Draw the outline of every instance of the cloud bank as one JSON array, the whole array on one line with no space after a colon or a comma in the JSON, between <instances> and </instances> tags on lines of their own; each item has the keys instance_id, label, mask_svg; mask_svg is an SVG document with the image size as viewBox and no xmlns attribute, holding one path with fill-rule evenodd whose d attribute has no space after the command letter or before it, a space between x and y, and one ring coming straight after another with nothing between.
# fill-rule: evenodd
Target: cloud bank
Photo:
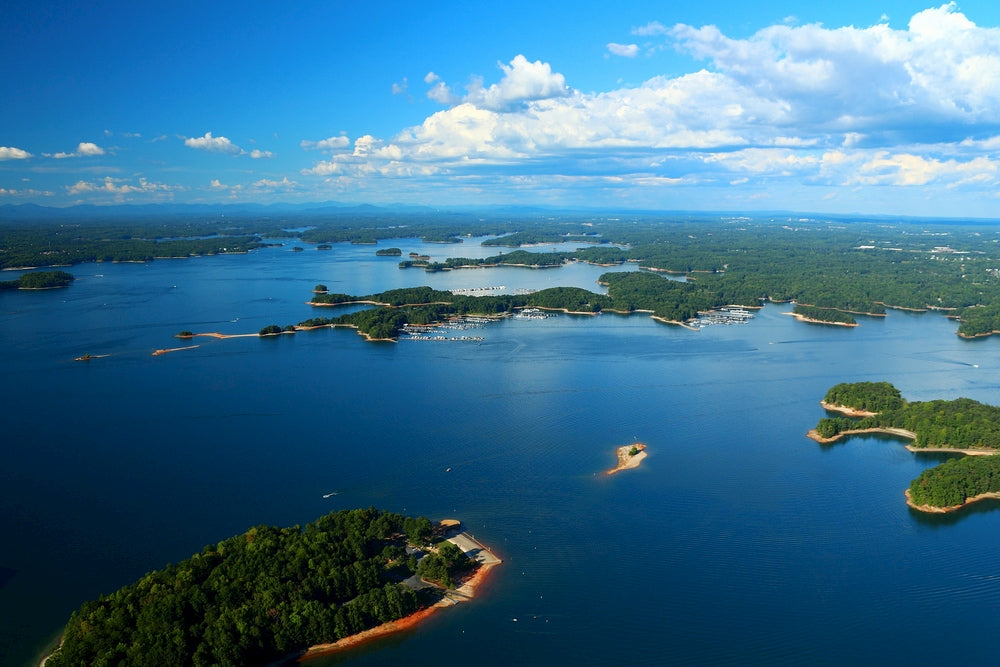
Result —
<instances>
[{"instance_id":1,"label":"cloud bank","mask_svg":"<svg viewBox=\"0 0 1000 667\"><path fill-rule=\"evenodd\" d=\"M301 173L336 178L341 185L351 180L424 178L441 183L506 184L511 189L604 182L663 188L686 184L721 184L748 187L777 183L835 188L867 186L936 186L984 190L997 185L997 150L1000 146L1000 30L976 26L951 3L914 14L906 29L891 29L885 22L868 27L827 28L820 25L774 25L743 39L730 38L713 26L664 25L654 21L632 32L656 41L648 48L673 49L693 57L703 68L680 76L655 76L638 85L601 92L575 91L551 65L519 55L500 67L500 81L489 85L474 77L461 94L431 71L424 79L428 98L446 107L390 138L364 136L327 147L334 153ZM608 54L634 58L639 45L607 43Z\"/></svg>"}]
</instances>

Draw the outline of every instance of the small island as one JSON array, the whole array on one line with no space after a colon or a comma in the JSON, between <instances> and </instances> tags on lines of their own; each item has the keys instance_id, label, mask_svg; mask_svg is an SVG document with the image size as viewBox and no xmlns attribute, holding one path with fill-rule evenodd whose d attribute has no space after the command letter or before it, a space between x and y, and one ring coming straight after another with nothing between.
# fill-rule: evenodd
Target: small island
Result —
<instances>
[{"instance_id":1,"label":"small island","mask_svg":"<svg viewBox=\"0 0 1000 667\"><path fill-rule=\"evenodd\" d=\"M639 442L627 445L617 448L616 452L617 458L617 463L616 467L608 470L606 474L611 475L623 470L635 468L639 466L643 459L647 457L646 445Z\"/></svg>"},{"instance_id":2,"label":"small island","mask_svg":"<svg viewBox=\"0 0 1000 667\"><path fill-rule=\"evenodd\" d=\"M501 561L450 520L436 526L424 517L413 518L369 508L333 512L303 527L261 526L204 548L192 557L148 574L135 583L83 605L71 615L58 648L43 663L48 667L86 664L259 665L341 651L368 639L410 627L437 609L469 599L488 570Z\"/></svg>"},{"instance_id":3,"label":"small island","mask_svg":"<svg viewBox=\"0 0 1000 667\"><path fill-rule=\"evenodd\" d=\"M390 247L376 250L375 255L378 256L384 256L397 257L402 255L401 249L396 247Z\"/></svg>"},{"instance_id":4,"label":"small island","mask_svg":"<svg viewBox=\"0 0 1000 667\"><path fill-rule=\"evenodd\" d=\"M18 279L9 281L0 281L0 290L14 289L27 290L55 289L68 286L76 279L72 274L62 271L39 271L24 273Z\"/></svg>"},{"instance_id":5,"label":"small island","mask_svg":"<svg viewBox=\"0 0 1000 667\"><path fill-rule=\"evenodd\" d=\"M964 454L964 458L954 459L925 471L913 481L905 494L908 505L917 510L936 513L953 511L987 498L1000 498L1000 457L991 456L1000 452L1000 407L987 405L968 398L914 402L904 400L898 389L886 382L841 383L829 390L821 403L826 410L839 413L844 416L823 418L807 435L818 442L826 444L854 434L881 433L911 440L906 449L915 452L940 452Z\"/></svg>"}]
</instances>

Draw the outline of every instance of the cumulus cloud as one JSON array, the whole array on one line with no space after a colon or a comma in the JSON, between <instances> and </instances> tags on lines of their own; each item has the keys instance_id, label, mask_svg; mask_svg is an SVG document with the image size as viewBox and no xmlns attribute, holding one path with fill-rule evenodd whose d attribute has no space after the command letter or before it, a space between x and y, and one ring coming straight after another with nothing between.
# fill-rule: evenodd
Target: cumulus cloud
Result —
<instances>
[{"instance_id":1,"label":"cumulus cloud","mask_svg":"<svg viewBox=\"0 0 1000 667\"><path fill-rule=\"evenodd\" d=\"M76 150L72 152L59 152L50 156L54 158L59 159L82 157L102 156L106 153L101 147L91 142L80 142Z\"/></svg>"},{"instance_id":2,"label":"cumulus cloud","mask_svg":"<svg viewBox=\"0 0 1000 667\"><path fill-rule=\"evenodd\" d=\"M132 199L131 195L138 195L169 196L180 188L162 183L152 182L141 176L135 184L128 179L114 178L109 176L100 181L88 181L80 180L66 188L68 194L74 196L87 194L96 195L109 195L116 201L120 202Z\"/></svg>"},{"instance_id":3,"label":"cumulus cloud","mask_svg":"<svg viewBox=\"0 0 1000 667\"><path fill-rule=\"evenodd\" d=\"M256 149L253 149L249 154L252 159L266 159L273 158L274 156L273 152Z\"/></svg>"},{"instance_id":4,"label":"cumulus cloud","mask_svg":"<svg viewBox=\"0 0 1000 667\"><path fill-rule=\"evenodd\" d=\"M433 72L429 72L424 78L424 82L432 86L427 93L428 98L445 105L471 104L479 108L495 111L507 111L523 107L530 102L567 96L571 94L563 75L552 71L550 64L539 61L530 62L524 55L518 55L508 64L498 63L498 68L504 73L500 81L487 87L480 76L474 77L466 86L466 95L462 97L455 94L450 87Z\"/></svg>"},{"instance_id":5,"label":"cumulus cloud","mask_svg":"<svg viewBox=\"0 0 1000 667\"><path fill-rule=\"evenodd\" d=\"M214 137L211 132L206 132L205 136L184 138L184 144L189 147L212 152L216 152L233 155L241 155L246 152L224 136Z\"/></svg>"},{"instance_id":6,"label":"cumulus cloud","mask_svg":"<svg viewBox=\"0 0 1000 667\"><path fill-rule=\"evenodd\" d=\"M829 28L788 22L770 26L744 38L731 38L715 27L649 23L632 31L650 40L641 49L673 48L706 64L680 76L655 76L637 85L590 94L573 89L553 66L518 55L504 65L495 84L475 76L460 95L433 71L424 76L428 98L448 106L390 137L361 136L352 145L343 137L327 149L336 153L301 173L345 184L365 179L423 177L445 184L498 181L510 184L588 182L611 188L616 181L671 187L702 183L746 189L777 183L838 187L937 185L950 188L998 186L996 154L1000 142L1000 29L979 27L951 3L915 14L905 29L894 29L884 22L868 27ZM639 53L639 45L608 43L608 54L632 57ZM303 142L303 148L320 148L321 142Z\"/></svg>"},{"instance_id":7,"label":"cumulus cloud","mask_svg":"<svg viewBox=\"0 0 1000 667\"><path fill-rule=\"evenodd\" d=\"M635 57L639 53L639 48L637 44L622 44L611 42L606 45L608 52L613 55L631 58Z\"/></svg>"},{"instance_id":8,"label":"cumulus cloud","mask_svg":"<svg viewBox=\"0 0 1000 667\"><path fill-rule=\"evenodd\" d=\"M264 178L254 182L252 185L254 188L266 190L291 190L296 188L300 185L294 181L290 181L287 177L283 177L280 181Z\"/></svg>"},{"instance_id":9,"label":"cumulus cloud","mask_svg":"<svg viewBox=\"0 0 1000 667\"><path fill-rule=\"evenodd\" d=\"M0 161L7 160L26 159L32 157L32 154L25 150L14 147L0 146Z\"/></svg>"}]
</instances>

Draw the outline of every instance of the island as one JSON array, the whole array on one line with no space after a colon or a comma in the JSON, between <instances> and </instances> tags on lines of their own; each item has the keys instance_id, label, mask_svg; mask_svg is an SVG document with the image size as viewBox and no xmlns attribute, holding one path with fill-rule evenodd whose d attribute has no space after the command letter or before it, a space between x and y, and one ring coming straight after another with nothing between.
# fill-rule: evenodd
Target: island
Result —
<instances>
[{"instance_id":1,"label":"island","mask_svg":"<svg viewBox=\"0 0 1000 667\"><path fill-rule=\"evenodd\" d=\"M642 460L647 457L646 445L640 442L629 444L616 449L617 463L616 467L608 470L606 474L611 475L623 470L635 468L639 466Z\"/></svg>"},{"instance_id":2,"label":"island","mask_svg":"<svg viewBox=\"0 0 1000 667\"><path fill-rule=\"evenodd\" d=\"M909 440L909 451L956 453L964 456L926 470L912 482L905 495L908 504L915 509L926 512L950 512L987 498L1000 498L1000 457L992 456L1000 452L1000 407L989 405L967 398L913 402L906 401L894 386L887 382L840 383L829 390L820 404L827 410L844 416L823 418L807 435L820 443L830 443L854 434L881 433Z\"/></svg>"},{"instance_id":3,"label":"island","mask_svg":"<svg viewBox=\"0 0 1000 667\"><path fill-rule=\"evenodd\" d=\"M485 210L474 215L439 212L432 216L379 209L373 211L294 215L277 219L251 215L226 215L223 220L173 217L165 213L127 221L87 213L67 231L66 218L73 210L41 210L14 217L0 226L0 270L63 266L86 262L124 262L249 252L275 245L263 239L289 238L328 251L337 243L369 243L418 238L425 243L459 244L478 236L482 246L505 246L513 249L484 259L456 256L432 262L427 254L409 252L410 259L400 265L433 271L492 266L546 268L581 262L604 266L635 265L640 271L613 272L605 281L615 301L613 311L650 312L659 322L682 323L724 303L756 308L767 302L794 302L805 321L850 325L850 314L885 315L887 309L941 313L958 322L957 335L972 339L1000 333L1000 246L976 224L960 225L954 221L900 220L889 223L834 216L820 218L706 215L695 217L663 214L527 215L511 217L504 212ZM673 285L641 284L631 275L655 273L680 277ZM576 244L576 248L533 253L522 247L542 243Z\"/></svg>"},{"instance_id":4,"label":"island","mask_svg":"<svg viewBox=\"0 0 1000 667\"><path fill-rule=\"evenodd\" d=\"M14 289L29 290L51 289L65 287L71 284L76 279L73 275L64 271L57 270L55 271L37 271L24 273L17 280L5 281L0 281L0 290Z\"/></svg>"},{"instance_id":5,"label":"island","mask_svg":"<svg viewBox=\"0 0 1000 667\"><path fill-rule=\"evenodd\" d=\"M375 256L384 256L397 257L402 255L402 250L397 247L390 247L376 250Z\"/></svg>"},{"instance_id":6,"label":"island","mask_svg":"<svg viewBox=\"0 0 1000 667\"><path fill-rule=\"evenodd\" d=\"M189 558L146 575L138 581L83 605L71 615L58 648L45 660L46 667L87 664L258 665L338 651L376 636L409 627L435 610L470 598L487 571L501 561L465 532L456 520L435 525L423 517L414 518L370 508L333 512L303 527L255 526L244 533L207 546Z\"/></svg>"}]
</instances>

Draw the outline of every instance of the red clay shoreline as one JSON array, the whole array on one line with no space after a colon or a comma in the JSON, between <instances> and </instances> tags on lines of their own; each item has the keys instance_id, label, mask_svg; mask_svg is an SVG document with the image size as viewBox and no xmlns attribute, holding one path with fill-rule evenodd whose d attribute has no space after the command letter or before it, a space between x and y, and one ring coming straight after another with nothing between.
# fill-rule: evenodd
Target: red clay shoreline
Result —
<instances>
[{"instance_id":1,"label":"red clay shoreline","mask_svg":"<svg viewBox=\"0 0 1000 667\"><path fill-rule=\"evenodd\" d=\"M311 646L298 658L296 662L305 662L320 657L337 653L354 648L380 638L414 628L441 608L452 606L455 602L446 597L435 604L417 611L410 615L341 639L336 642ZM464 595L471 599L475 590L485 579L488 572L497 563L481 564L473 575L458 588L469 591Z\"/></svg>"}]
</instances>

